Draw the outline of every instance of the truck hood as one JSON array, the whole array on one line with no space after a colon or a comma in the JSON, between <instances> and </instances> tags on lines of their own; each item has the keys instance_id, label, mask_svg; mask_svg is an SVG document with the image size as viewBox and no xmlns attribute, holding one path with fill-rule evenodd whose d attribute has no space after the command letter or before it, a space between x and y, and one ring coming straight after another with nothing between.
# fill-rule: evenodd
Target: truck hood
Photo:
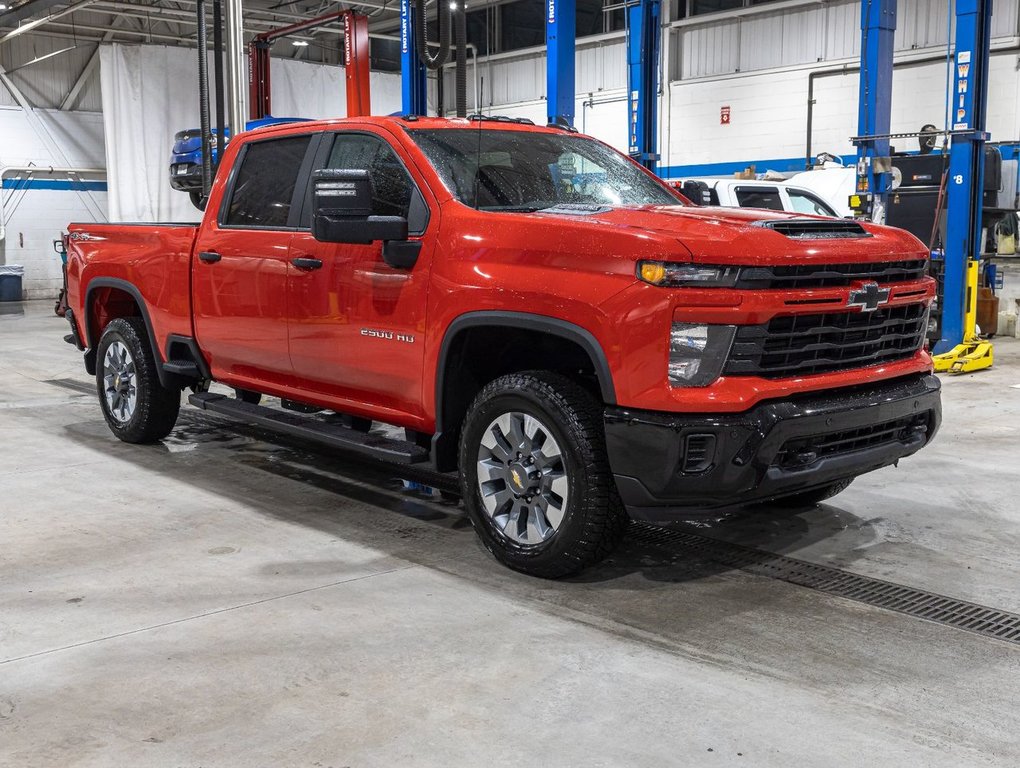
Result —
<instances>
[{"instance_id":1,"label":"truck hood","mask_svg":"<svg viewBox=\"0 0 1020 768\"><path fill-rule=\"evenodd\" d=\"M705 263L734 264L760 264L807 263L823 261L840 262L860 262L923 258L927 253L925 246L911 234L898 229L858 221L863 232L855 237L838 236L802 237L788 236L767 226L767 222L806 221L833 224L834 228L849 225L847 220L754 209L688 206L646 206L612 209L573 218L632 232L643 237L667 238L684 246L692 260ZM537 215L561 216L557 211Z\"/></svg>"}]
</instances>

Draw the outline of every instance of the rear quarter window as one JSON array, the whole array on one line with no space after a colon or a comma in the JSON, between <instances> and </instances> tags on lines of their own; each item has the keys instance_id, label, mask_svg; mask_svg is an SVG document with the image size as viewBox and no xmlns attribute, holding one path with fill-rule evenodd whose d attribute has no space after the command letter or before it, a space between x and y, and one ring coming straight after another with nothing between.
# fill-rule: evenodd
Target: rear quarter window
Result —
<instances>
[{"instance_id":1,"label":"rear quarter window","mask_svg":"<svg viewBox=\"0 0 1020 768\"><path fill-rule=\"evenodd\" d=\"M244 150L231 191L230 201L223 222L225 226L240 227L287 227L296 184L311 136L300 136L252 142Z\"/></svg>"}]
</instances>

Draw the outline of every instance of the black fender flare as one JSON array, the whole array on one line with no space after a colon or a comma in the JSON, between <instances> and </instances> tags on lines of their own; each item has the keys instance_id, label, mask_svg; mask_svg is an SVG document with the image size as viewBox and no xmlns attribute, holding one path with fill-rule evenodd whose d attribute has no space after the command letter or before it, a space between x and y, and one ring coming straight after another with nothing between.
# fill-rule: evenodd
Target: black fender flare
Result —
<instances>
[{"instance_id":1,"label":"black fender flare","mask_svg":"<svg viewBox=\"0 0 1020 768\"><path fill-rule=\"evenodd\" d=\"M117 278L98 277L90 281L86 290L84 306L85 314L83 320L88 350L86 354L86 367L89 373L95 375L96 363L95 357L99 339L93 337L90 321L92 314L93 293L96 289L105 288L119 289L132 296L138 307L145 326L160 382L164 386L169 386L167 376L162 367L163 360L155 337L146 302L137 287L127 281Z\"/></svg>"},{"instance_id":2,"label":"black fender flare","mask_svg":"<svg viewBox=\"0 0 1020 768\"><path fill-rule=\"evenodd\" d=\"M466 329L481 326L492 326L516 328L549 334L574 342L588 354L597 375L603 401L607 405L616 404L616 394L610 367L601 345L592 333L580 326L557 318L531 313L511 311L476 311L460 315L452 321L445 331L437 362L435 387L436 407L436 434L451 430L443 428L451 425L443 425L443 395L445 387L447 363L451 345L459 333Z\"/></svg>"}]
</instances>

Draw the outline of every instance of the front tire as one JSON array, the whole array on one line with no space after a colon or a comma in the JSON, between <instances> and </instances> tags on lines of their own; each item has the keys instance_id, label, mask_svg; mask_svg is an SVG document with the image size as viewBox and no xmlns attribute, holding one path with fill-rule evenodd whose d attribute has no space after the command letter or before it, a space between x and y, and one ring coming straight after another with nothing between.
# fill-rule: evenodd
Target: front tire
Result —
<instances>
[{"instance_id":1,"label":"front tire","mask_svg":"<svg viewBox=\"0 0 1020 768\"><path fill-rule=\"evenodd\" d=\"M603 559L616 547L626 528L627 516L616 489L605 448L602 405L592 394L566 377L546 372L523 372L500 377L484 387L467 411L459 448L462 495L473 526L487 549L500 561L514 570L545 578L557 578L573 574Z\"/></svg>"},{"instance_id":2,"label":"front tire","mask_svg":"<svg viewBox=\"0 0 1020 768\"><path fill-rule=\"evenodd\" d=\"M123 441L131 443L152 443L165 437L175 426L180 406L181 390L165 388L161 385L145 325L141 318L127 317L113 320L104 329L97 351L96 379L99 398L105 419L112 432Z\"/></svg>"}]
</instances>

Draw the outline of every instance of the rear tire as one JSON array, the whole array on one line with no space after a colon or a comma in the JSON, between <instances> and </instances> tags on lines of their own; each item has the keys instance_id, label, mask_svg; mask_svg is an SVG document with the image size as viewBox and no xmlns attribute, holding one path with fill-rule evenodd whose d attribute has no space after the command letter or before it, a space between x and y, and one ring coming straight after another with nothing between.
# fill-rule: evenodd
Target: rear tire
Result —
<instances>
[{"instance_id":1,"label":"rear tire","mask_svg":"<svg viewBox=\"0 0 1020 768\"><path fill-rule=\"evenodd\" d=\"M108 426L120 440L131 443L149 443L157 441L168 435L175 425L180 408L181 390L164 388L160 383L146 327L141 318L127 317L113 320L104 329L97 351L96 381L101 407Z\"/></svg>"},{"instance_id":2,"label":"rear tire","mask_svg":"<svg viewBox=\"0 0 1020 768\"><path fill-rule=\"evenodd\" d=\"M783 507L806 507L813 506L835 496L843 491L853 482L854 478L848 478L821 487L796 494L775 499L770 503Z\"/></svg>"},{"instance_id":3,"label":"rear tire","mask_svg":"<svg viewBox=\"0 0 1020 768\"><path fill-rule=\"evenodd\" d=\"M557 578L573 574L604 559L622 539L628 520L610 469L604 439L602 404L588 391L564 376L541 371L518 373L500 377L482 388L467 412L459 446L462 496L473 526L486 548L510 569L545 578Z\"/></svg>"}]
</instances>

